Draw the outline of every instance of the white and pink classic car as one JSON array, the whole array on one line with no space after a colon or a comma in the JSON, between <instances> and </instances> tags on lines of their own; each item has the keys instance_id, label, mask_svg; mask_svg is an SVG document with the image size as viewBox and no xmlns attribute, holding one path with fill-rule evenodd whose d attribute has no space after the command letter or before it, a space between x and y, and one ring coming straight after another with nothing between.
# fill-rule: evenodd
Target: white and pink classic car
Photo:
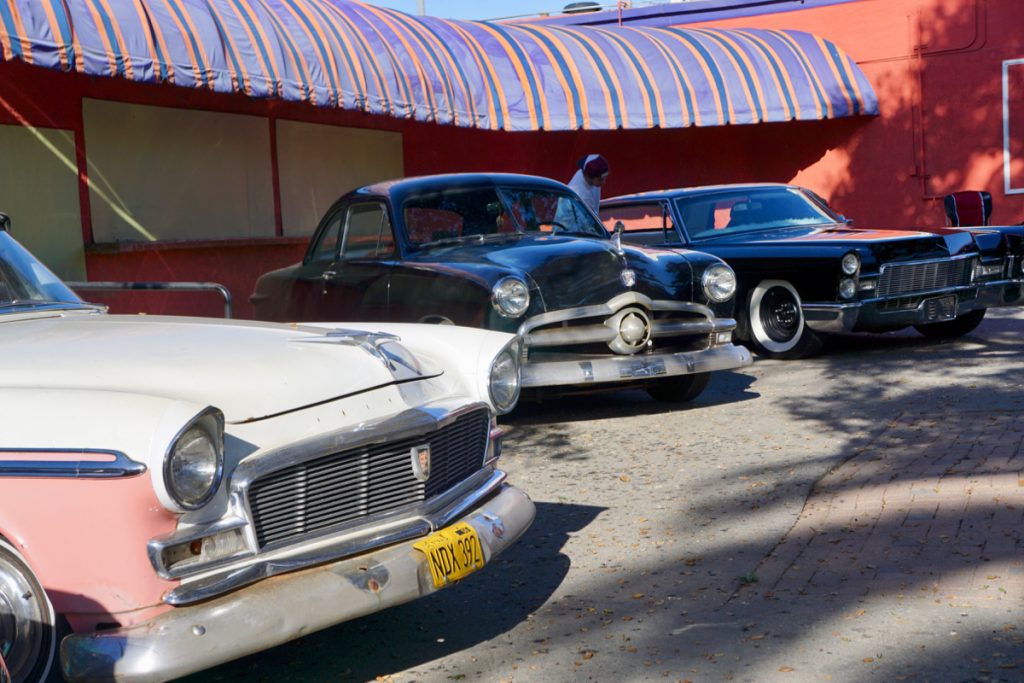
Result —
<instances>
[{"instance_id":1,"label":"white and pink classic car","mask_svg":"<svg viewBox=\"0 0 1024 683\"><path fill-rule=\"evenodd\" d=\"M45 681L161 681L188 674L435 591L486 565L524 532L534 517L534 504L497 469L502 434L493 417L512 408L518 398L520 342L508 334L445 326L409 325L284 325L191 318L107 315L103 308L85 303L4 231L0 231L0 638L0 655L14 683Z\"/></svg>"}]
</instances>

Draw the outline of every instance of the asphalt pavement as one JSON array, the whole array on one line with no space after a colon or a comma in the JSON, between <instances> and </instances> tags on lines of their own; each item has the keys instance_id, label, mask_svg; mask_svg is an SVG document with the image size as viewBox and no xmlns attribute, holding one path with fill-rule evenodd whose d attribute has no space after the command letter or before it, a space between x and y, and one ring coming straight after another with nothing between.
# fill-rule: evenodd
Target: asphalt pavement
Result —
<instances>
[{"instance_id":1,"label":"asphalt pavement","mask_svg":"<svg viewBox=\"0 0 1024 683\"><path fill-rule=\"evenodd\" d=\"M693 681L1023 681L1024 671L1024 425L1017 419L1024 400L1024 311L995 311L967 338L936 343L911 332L829 338L822 356L799 362L763 361L738 372L716 373L704 394L685 409L657 403L638 391L525 404L504 422L511 427L502 467L537 502L537 521L513 549L458 585L422 600L333 628L188 679L193 683L217 681Z\"/></svg>"}]
</instances>

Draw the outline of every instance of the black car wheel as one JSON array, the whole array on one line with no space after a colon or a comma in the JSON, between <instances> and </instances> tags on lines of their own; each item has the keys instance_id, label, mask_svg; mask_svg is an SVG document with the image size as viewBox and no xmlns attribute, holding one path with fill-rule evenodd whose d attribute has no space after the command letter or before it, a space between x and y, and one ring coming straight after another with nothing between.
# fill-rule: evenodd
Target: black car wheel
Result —
<instances>
[{"instance_id":1,"label":"black car wheel","mask_svg":"<svg viewBox=\"0 0 1024 683\"><path fill-rule=\"evenodd\" d=\"M710 377L710 373L697 373L672 377L659 380L647 387L647 391L652 398L658 401L676 403L683 403L691 401L701 394L707 385Z\"/></svg>"},{"instance_id":2,"label":"black car wheel","mask_svg":"<svg viewBox=\"0 0 1024 683\"><path fill-rule=\"evenodd\" d=\"M807 327L803 318L800 296L789 282L778 280L766 280L758 284L750 293L746 312L748 317L749 341L754 351L765 357L788 360L808 357L821 349L821 342L815 333Z\"/></svg>"},{"instance_id":3,"label":"black car wheel","mask_svg":"<svg viewBox=\"0 0 1024 683\"><path fill-rule=\"evenodd\" d=\"M56 660L58 633L56 626L57 620L48 597L28 566L14 548L0 539L0 652L14 683L33 683L62 680Z\"/></svg>"},{"instance_id":4,"label":"black car wheel","mask_svg":"<svg viewBox=\"0 0 1024 683\"><path fill-rule=\"evenodd\" d=\"M959 316L952 320L941 322L918 325L914 326L917 331L927 337L935 339L945 339L959 337L967 334L974 330L982 321L986 313L986 309L979 309Z\"/></svg>"}]
</instances>

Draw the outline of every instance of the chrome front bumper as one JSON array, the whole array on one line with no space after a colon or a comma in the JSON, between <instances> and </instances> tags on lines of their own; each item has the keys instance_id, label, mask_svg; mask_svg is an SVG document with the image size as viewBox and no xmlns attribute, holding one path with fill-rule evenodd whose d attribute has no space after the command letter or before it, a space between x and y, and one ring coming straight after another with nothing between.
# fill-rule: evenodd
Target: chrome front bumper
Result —
<instances>
[{"instance_id":1,"label":"chrome front bumper","mask_svg":"<svg viewBox=\"0 0 1024 683\"><path fill-rule=\"evenodd\" d=\"M271 578L206 602L172 609L147 622L128 628L67 636L61 644L61 662L68 681L154 683L190 674L246 655L265 650L320 629L392 607L435 592L426 556L413 548L411 540L384 549ZM536 507L523 491L505 484L495 496L457 520L470 523L477 530L487 563L514 543L533 522Z\"/></svg>"},{"instance_id":2,"label":"chrome front bumper","mask_svg":"<svg viewBox=\"0 0 1024 683\"><path fill-rule=\"evenodd\" d=\"M1024 304L1021 290L1023 279L1010 279L913 295L923 297L922 301L917 307L890 311L880 310L879 304L889 299L875 299L846 303L803 303L801 307L807 326L816 331L830 333L897 329L903 327L929 323L925 310L926 300L949 295L959 295L963 292L977 293L957 302L957 314L961 315L977 309L1020 305ZM890 297L894 299L905 297Z\"/></svg>"},{"instance_id":3,"label":"chrome front bumper","mask_svg":"<svg viewBox=\"0 0 1024 683\"><path fill-rule=\"evenodd\" d=\"M522 369L522 388L550 386L583 385L632 381L701 373L745 367L753 362L749 349L729 343L699 351L668 353L639 354L631 356L590 357L585 359L527 362Z\"/></svg>"}]
</instances>

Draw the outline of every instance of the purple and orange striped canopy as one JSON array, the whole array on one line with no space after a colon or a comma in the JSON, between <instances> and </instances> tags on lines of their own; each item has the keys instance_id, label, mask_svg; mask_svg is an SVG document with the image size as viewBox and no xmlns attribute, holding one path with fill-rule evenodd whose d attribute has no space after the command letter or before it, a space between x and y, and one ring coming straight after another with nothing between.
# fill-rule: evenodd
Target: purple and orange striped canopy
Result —
<instances>
[{"instance_id":1,"label":"purple and orange striped canopy","mask_svg":"<svg viewBox=\"0 0 1024 683\"><path fill-rule=\"evenodd\" d=\"M0 56L50 68L224 92L237 92L445 124L499 130L558 130L709 126L878 114L877 98L866 77L850 57L831 42L801 31L741 29L564 27L538 23L468 22L419 17L348 0L0 0Z\"/></svg>"}]
</instances>

